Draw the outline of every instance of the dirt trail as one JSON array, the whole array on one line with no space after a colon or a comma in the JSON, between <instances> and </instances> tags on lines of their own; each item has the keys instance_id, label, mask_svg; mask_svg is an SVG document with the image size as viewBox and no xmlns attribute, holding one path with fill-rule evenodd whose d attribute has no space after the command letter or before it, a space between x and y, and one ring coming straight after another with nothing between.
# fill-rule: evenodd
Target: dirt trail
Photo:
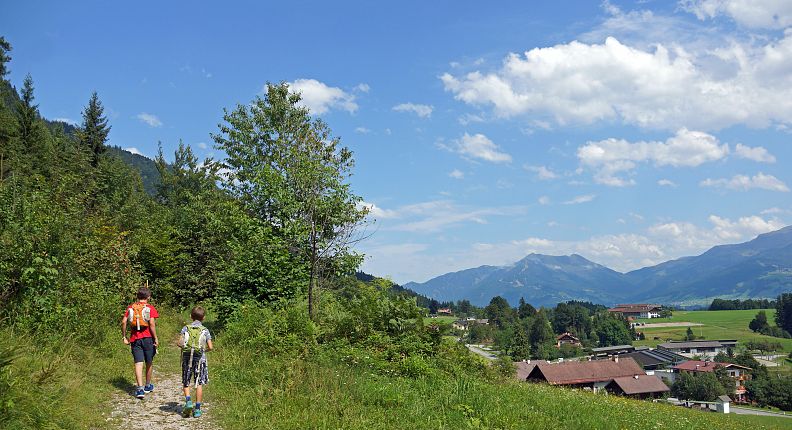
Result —
<instances>
[{"instance_id":1,"label":"dirt trail","mask_svg":"<svg viewBox=\"0 0 792 430\"><path fill-rule=\"evenodd\" d=\"M156 389L141 400L134 397L131 390L127 393L119 393L114 396L112 410L107 419L120 429L144 428L170 430L221 429L212 420L212 403L202 403L203 415L199 418L185 418L181 415L184 402L180 377L179 375L157 375L155 366L154 384Z\"/></svg>"}]
</instances>

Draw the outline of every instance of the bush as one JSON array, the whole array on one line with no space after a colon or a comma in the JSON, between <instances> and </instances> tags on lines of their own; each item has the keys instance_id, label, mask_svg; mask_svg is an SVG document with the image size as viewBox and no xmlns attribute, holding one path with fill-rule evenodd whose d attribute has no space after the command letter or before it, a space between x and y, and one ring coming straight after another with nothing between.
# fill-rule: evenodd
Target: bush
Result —
<instances>
[{"instance_id":1,"label":"bush","mask_svg":"<svg viewBox=\"0 0 792 430\"><path fill-rule=\"evenodd\" d=\"M238 346L259 353L277 356L283 355L296 356L304 356L316 346L317 340L317 331L315 325L308 317L304 302L289 303L279 308L268 307L252 302L245 302L237 307L228 319L225 328L224 339L228 344Z\"/></svg>"}]
</instances>

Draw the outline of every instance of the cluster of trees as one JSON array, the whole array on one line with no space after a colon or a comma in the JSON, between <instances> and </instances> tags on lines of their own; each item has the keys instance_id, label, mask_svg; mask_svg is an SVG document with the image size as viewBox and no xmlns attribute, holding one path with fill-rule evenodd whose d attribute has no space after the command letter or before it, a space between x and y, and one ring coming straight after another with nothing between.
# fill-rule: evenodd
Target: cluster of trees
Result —
<instances>
[{"instance_id":1,"label":"cluster of trees","mask_svg":"<svg viewBox=\"0 0 792 430\"><path fill-rule=\"evenodd\" d=\"M789 332L792 332L792 293L786 293L781 295L773 302L776 309L775 320L776 326L770 325L765 311L763 310L758 312L753 320L750 320L749 327L752 331L773 337L788 338L792 337Z\"/></svg>"},{"instance_id":2,"label":"cluster of trees","mask_svg":"<svg viewBox=\"0 0 792 430\"><path fill-rule=\"evenodd\" d=\"M521 298L515 309L502 297L496 295L481 312L481 316L490 320L488 325L475 325L470 328L467 339L471 342L492 340L498 348L515 360L530 359L553 359L559 357L572 357L580 354L583 348L624 344L631 344L636 335L625 319L617 317L608 313L606 307L587 302L571 301L560 303L554 308L543 308L537 309ZM559 349L556 344L557 335L568 332L580 339L582 346L563 345Z\"/></svg>"},{"instance_id":3,"label":"cluster of trees","mask_svg":"<svg viewBox=\"0 0 792 430\"><path fill-rule=\"evenodd\" d=\"M199 160L188 146L180 144L169 163L160 149L156 161L160 182L153 197L145 192L138 172L106 149L110 126L98 94L92 93L83 111L81 124L76 129L42 119L35 101L34 81L28 74L19 93L5 78L12 45L0 37L0 250L0 311L11 324L34 330L55 325L92 341L101 337L80 329L87 315L94 321L115 324L120 307L133 296L134 290L148 280L155 301L179 306L209 300L226 316L242 302L271 303L303 296L306 300L306 313L316 319L320 286L331 286L333 280L354 274L362 258L351 247L361 236L367 212L348 182L354 164L351 152L341 144L324 122L311 116L285 84L269 84L264 95L226 112L214 138L216 148L227 156L222 160Z\"/></svg>"},{"instance_id":4,"label":"cluster of trees","mask_svg":"<svg viewBox=\"0 0 792 430\"><path fill-rule=\"evenodd\" d=\"M733 299L734 300L715 298L707 309L711 311L720 310L739 310L762 309L770 309L776 307L776 301L765 299L745 299L747 300Z\"/></svg>"}]
</instances>

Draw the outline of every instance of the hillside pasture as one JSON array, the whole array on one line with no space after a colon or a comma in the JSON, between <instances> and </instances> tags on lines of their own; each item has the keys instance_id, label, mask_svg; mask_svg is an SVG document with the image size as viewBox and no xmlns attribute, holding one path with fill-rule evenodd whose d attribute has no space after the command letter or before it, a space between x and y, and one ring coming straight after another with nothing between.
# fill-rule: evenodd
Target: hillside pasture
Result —
<instances>
[{"instance_id":1,"label":"hillside pasture","mask_svg":"<svg viewBox=\"0 0 792 430\"><path fill-rule=\"evenodd\" d=\"M760 310L756 310L695 311L675 311L671 318L640 319L636 322L649 323L674 322L685 322L696 323L702 325L690 327L696 337L711 340L724 339L735 339L742 343L763 340L780 343L786 352L792 351L792 339L785 339L768 336L753 332L748 327L750 322ZM647 339L634 342L635 345L650 346L654 347L658 344L671 340L681 340L685 337L688 327L639 327L635 329L644 333ZM771 324L774 320L775 309L764 309Z\"/></svg>"}]
</instances>

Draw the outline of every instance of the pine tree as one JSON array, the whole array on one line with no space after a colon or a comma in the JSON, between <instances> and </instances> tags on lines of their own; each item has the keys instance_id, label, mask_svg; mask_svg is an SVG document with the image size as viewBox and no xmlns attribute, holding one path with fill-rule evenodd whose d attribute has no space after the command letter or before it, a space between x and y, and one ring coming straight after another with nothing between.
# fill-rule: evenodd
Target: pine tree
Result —
<instances>
[{"instance_id":1,"label":"pine tree","mask_svg":"<svg viewBox=\"0 0 792 430\"><path fill-rule=\"evenodd\" d=\"M91 150L93 154L92 161L92 166L97 167L99 156L106 151L106 147L107 137L111 128L108 124L108 120L103 113L104 108L95 91L94 90L88 104L83 111L83 122L81 127L77 130L76 134L81 144Z\"/></svg>"},{"instance_id":2,"label":"pine tree","mask_svg":"<svg viewBox=\"0 0 792 430\"><path fill-rule=\"evenodd\" d=\"M38 105L33 104L34 98L34 89L32 77L28 74L25 78L20 100L17 105L17 134L23 150L30 151L36 146L40 137L38 119L39 115L38 110Z\"/></svg>"},{"instance_id":3,"label":"pine tree","mask_svg":"<svg viewBox=\"0 0 792 430\"><path fill-rule=\"evenodd\" d=\"M8 54L12 49L10 44L4 37L0 36L0 80L4 79L5 75L9 72L5 65L12 59Z\"/></svg>"}]
</instances>

